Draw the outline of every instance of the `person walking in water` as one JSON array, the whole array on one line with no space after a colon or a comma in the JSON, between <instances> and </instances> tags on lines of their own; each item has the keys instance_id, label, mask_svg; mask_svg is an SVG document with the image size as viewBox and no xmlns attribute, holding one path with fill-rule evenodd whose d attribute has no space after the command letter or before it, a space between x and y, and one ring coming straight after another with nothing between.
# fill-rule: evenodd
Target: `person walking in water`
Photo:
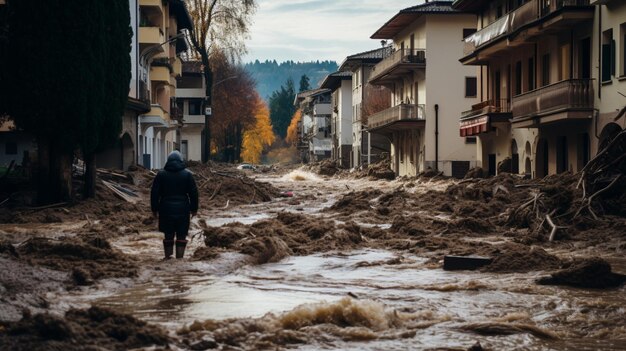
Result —
<instances>
[{"instance_id":1,"label":"person walking in water","mask_svg":"<svg viewBox=\"0 0 626 351\"><path fill-rule=\"evenodd\" d=\"M164 169L158 172L153 182L151 190L151 209L155 218L158 218L159 231L163 232L165 236L163 243L165 259L170 259L176 245L176 259L183 258L187 242L186 238L189 228L190 218L196 215L198 208L198 190L192 173L186 169L186 165L180 152L174 151L169 155Z\"/></svg>"}]
</instances>

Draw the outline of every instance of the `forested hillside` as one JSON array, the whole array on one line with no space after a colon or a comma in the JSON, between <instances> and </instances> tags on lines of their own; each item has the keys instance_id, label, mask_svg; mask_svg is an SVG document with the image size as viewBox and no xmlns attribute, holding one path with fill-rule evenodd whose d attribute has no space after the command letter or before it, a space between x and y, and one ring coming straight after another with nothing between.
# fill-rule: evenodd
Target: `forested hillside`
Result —
<instances>
[{"instance_id":1,"label":"forested hillside","mask_svg":"<svg viewBox=\"0 0 626 351\"><path fill-rule=\"evenodd\" d=\"M286 61L278 64L275 60L267 60L263 62L257 60L246 64L245 68L257 82L257 90L260 96L267 101L273 92L277 90L290 78L297 83L303 74L310 78L310 82L311 88L317 88L326 75L336 71L339 65L334 61L320 61L302 62Z\"/></svg>"}]
</instances>

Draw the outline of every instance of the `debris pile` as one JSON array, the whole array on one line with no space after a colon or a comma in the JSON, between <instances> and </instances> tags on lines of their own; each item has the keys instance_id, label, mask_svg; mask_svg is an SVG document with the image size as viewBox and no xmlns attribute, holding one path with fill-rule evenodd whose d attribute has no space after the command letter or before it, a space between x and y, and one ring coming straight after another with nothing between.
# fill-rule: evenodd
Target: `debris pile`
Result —
<instances>
[{"instance_id":1,"label":"debris pile","mask_svg":"<svg viewBox=\"0 0 626 351\"><path fill-rule=\"evenodd\" d=\"M165 346L170 343L170 339L165 331L156 326L150 325L129 315L120 314L107 309L96 307L92 307L86 310L73 309L68 311L63 318L47 314L25 315L19 322L8 324L0 328L0 344L7 350L67 350L71 349L92 350L105 348L118 350L149 347L154 345Z\"/></svg>"},{"instance_id":2,"label":"debris pile","mask_svg":"<svg viewBox=\"0 0 626 351\"><path fill-rule=\"evenodd\" d=\"M537 280L537 284L548 285L566 285L585 288L595 288L599 289L606 288L612 288L620 286L626 282L626 275L614 273L609 263L600 258L591 258L575 261L570 263L569 267L551 274L550 276L541 278Z\"/></svg>"}]
</instances>

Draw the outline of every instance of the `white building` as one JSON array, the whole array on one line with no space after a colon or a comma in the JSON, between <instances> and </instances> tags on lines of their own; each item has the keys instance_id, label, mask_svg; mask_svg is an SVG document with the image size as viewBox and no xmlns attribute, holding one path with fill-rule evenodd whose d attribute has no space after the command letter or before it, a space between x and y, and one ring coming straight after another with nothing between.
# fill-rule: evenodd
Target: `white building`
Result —
<instances>
[{"instance_id":1,"label":"white building","mask_svg":"<svg viewBox=\"0 0 626 351\"><path fill-rule=\"evenodd\" d=\"M326 89L315 89L302 92L297 94L294 103L301 110L301 129L299 133L301 140L300 144L308 145L308 148L301 148L302 158L303 162L312 161L317 161L331 157L332 148L331 131L331 103L330 90Z\"/></svg>"},{"instance_id":2,"label":"white building","mask_svg":"<svg viewBox=\"0 0 626 351\"><path fill-rule=\"evenodd\" d=\"M465 138L459 137L458 116L478 101L477 68L464 66L458 60L463 54L463 38L467 30L476 27L476 15L451 9L452 1L432 1L401 10L374 33L372 39L392 40L393 53L374 66L369 77L370 84L387 87L391 93L391 107L368 117L369 132L387 136L391 141L391 166L398 176L414 176L427 169L438 170L449 176L463 177L469 169L476 166L475 137Z\"/></svg>"},{"instance_id":3,"label":"white building","mask_svg":"<svg viewBox=\"0 0 626 351\"><path fill-rule=\"evenodd\" d=\"M196 161L202 161L202 135L205 121L205 117L202 108L206 90L205 89L206 85L204 79L201 62L195 61L191 61L182 63L182 75L177 78L177 87L176 94L177 106L181 109L183 114L182 127L179 131L180 150L185 160Z\"/></svg>"},{"instance_id":4,"label":"white building","mask_svg":"<svg viewBox=\"0 0 626 351\"><path fill-rule=\"evenodd\" d=\"M363 116L363 102L364 98L372 88L368 83L371 72L373 66L391 54L391 47L385 46L378 49L368 51L348 56L340 66L339 71L352 71L352 147L350 167L355 168L366 166L371 162L377 161L381 158L388 156L390 149L390 143L389 139L382 135L368 133L366 125Z\"/></svg>"},{"instance_id":5,"label":"white building","mask_svg":"<svg viewBox=\"0 0 626 351\"><path fill-rule=\"evenodd\" d=\"M353 142L352 119L352 72L344 72L338 71L327 76L321 84L321 88L331 90L331 105L332 109L331 126L331 132L332 146L331 157L340 167L347 168L351 166L350 162Z\"/></svg>"}]
</instances>

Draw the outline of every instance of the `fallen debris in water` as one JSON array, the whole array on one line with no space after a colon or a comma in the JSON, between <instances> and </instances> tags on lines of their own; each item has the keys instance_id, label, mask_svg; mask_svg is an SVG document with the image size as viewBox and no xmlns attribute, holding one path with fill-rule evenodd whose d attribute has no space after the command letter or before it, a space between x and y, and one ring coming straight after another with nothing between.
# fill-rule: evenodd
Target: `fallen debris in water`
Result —
<instances>
[{"instance_id":1,"label":"fallen debris in water","mask_svg":"<svg viewBox=\"0 0 626 351\"><path fill-rule=\"evenodd\" d=\"M626 275L613 273L610 264L601 258L592 258L573 262L570 267L551 274L550 276L539 278L536 283L543 285L566 285L575 287L603 289L608 288L614 288L620 286L626 282Z\"/></svg>"}]
</instances>

